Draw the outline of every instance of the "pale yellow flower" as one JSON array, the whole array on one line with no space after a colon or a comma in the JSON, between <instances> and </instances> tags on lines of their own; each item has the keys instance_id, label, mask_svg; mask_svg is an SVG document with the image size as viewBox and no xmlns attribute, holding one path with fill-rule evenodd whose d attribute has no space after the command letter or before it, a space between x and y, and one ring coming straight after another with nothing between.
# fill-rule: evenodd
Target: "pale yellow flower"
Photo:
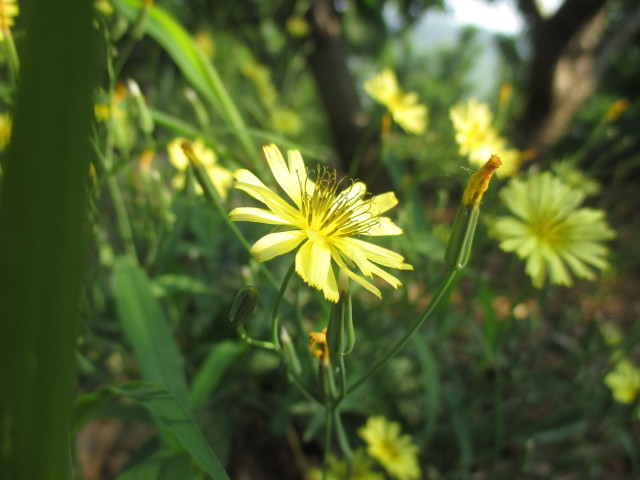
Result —
<instances>
[{"instance_id":1,"label":"pale yellow flower","mask_svg":"<svg viewBox=\"0 0 640 480\"><path fill-rule=\"evenodd\" d=\"M305 37L309 35L310 30L310 26L307 20L303 17L299 15L295 15L288 18L286 22L286 28L290 35L296 37Z\"/></svg>"},{"instance_id":2,"label":"pale yellow flower","mask_svg":"<svg viewBox=\"0 0 640 480\"><path fill-rule=\"evenodd\" d=\"M615 368L608 373L604 379L604 383L611 389L614 399L619 402L627 404L633 402L636 398L640 389L640 370L627 359L622 359L616 363Z\"/></svg>"},{"instance_id":3,"label":"pale yellow flower","mask_svg":"<svg viewBox=\"0 0 640 480\"><path fill-rule=\"evenodd\" d=\"M390 69L385 69L379 74L366 81L364 85L365 91L373 98L387 108L396 123L408 133L417 134L421 134L425 132L427 124L427 107L418 103L418 96L415 92L404 93L399 86L395 75Z\"/></svg>"},{"instance_id":4,"label":"pale yellow flower","mask_svg":"<svg viewBox=\"0 0 640 480\"><path fill-rule=\"evenodd\" d=\"M481 167L494 153L502 159L503 165L497 173L498 177L508 177L517 171L522 160L522 155L519 150L508 147L506 139L500 136L492 126L493 118L488 106L472 98L467 103L454 106L450 111L450 117L456 132L455 139L459 146L460 155L468 157L470 163L475 167Z\"/></svg>"},{"instance_id":5,"label":"pale yellow flower","mask_svg":"<svg viewBox=\"0 0 640 480\"><path fill-rule=\"evenodd\" d=\"M526 259L526 272L530 276L535 287L542 288L547 278L551 283L570 286L573 282L570 271L580 278L592 279L596 276L592 267L603 270L609 265L606 259L609 251L603 243L614 236L605 219L605 211L580 207L585 197L581 191L568 186L547 171L533 176L525 180L514 178L500 191L499 195L504 205L514 214L498 218L492 225L491 234L501 241L500 248L506 251L514 252L522 259Z\"/></svg>"},{"instance_id":6,"label":"pale yellow flower","mask_svg":"<svg viewBox=\"0 0 640 480\"><path fill-rule=\"evenodd\" d=\"M285 134L295 136L299 134L303 127L303 123L301 117L293 110L282 107L274 107L271 112L271 122L275 130Z\"/></svg>"},{"instance_id":7,"label":"pale yellow flower","mask_svg":"<svg viewBox=\"0 0 640 480\"><path fill-rule=\"evenodd\" d=\"M342 183L334 170L319 166L310 177L299 150L288 150L288 166L277 147L272 144L263 148L266 159L277 182L293 203L288 202L264 185L253 173L243 169L237 171L235 175L237 182L235 186L266 205L267 209L248 207L237 208L230 213L232 221L248 221L283 226L291 229L268 234L256 242L250 251L262 262L287 253L300 246L295 258L295 269L302 279L311 286L322 291L328 300L337 302L339 298L338 286L332 263L344 269L346 275L376 295L381 296L380 290L367 279L377 275L396 288L401 285L400 281L378 266L402 269L413 269L400 254L354 237L361 236L381 236L402 234L402 230L387 217L380 216L398 203L396 196L391 192L375 196L367 195L365 183L355 182L340 191ZM360 275L351 269L360 269Z\"/></svg>"},{"instance_id":8,"label":"pale yellow flower","mask_svg":"<svg viewBox=\"0 0 640 480\"><path fill-rule=\"evenodd\" d=\"M193 142L192 147L195 155L205 168L216 190L222 199L226 199L228 191L232 184L233 180L233 173L217 163L217 156L211 149L206 146L202 140L198 139ZM186 141L184 138L177 138L168 145L169 160L178 171L171 182L174 188L179 189L184 185L189 164L189 160L182 149L182 143ZM202 194L202 188L196 183L196 193Z\"/></svg>"},{"instance_id":9,"label":"pale yellow flower","mask_svg":"<svg viewBox=\"0 0 640 480\"><path fill-rule=\"evenodd\" d=\"M15 17L17 17L19 13L19 8L17 0L0 0L0 41L4 40L6 35L10 33L11 28L15 23Z\"/></svg>"},{"instance_id":10,"label":"pale yellow flower","mask_svg":"<svg viewBox=\"0 0 640 480\"><path fill-rule=\"evenodd\" d=\"M382 416L368 418L366 426L359 429L358 434L367 442L367 453L381 464L392 477L399 480L408 480L419 479L421 475L418 460L419 449L413 442L410 435L401 435L400 424L396 422L391 422Z\"/></svg>"}]
</instances>

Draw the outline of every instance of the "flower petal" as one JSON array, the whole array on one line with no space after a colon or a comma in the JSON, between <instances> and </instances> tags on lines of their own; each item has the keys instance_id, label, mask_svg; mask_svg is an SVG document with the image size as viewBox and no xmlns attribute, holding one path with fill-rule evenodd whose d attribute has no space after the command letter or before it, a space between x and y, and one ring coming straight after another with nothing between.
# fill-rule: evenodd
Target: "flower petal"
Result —
<instances>
[{"instance_id":1,"label":"flower petal","mask_svg":"<svg viewBox=\"0 0 640 480\"><path fill-rule=\"evenodd\" d=\"M274 212L278 216L289 223L295 226L301 227L302 220L302 214L279 196L267 188L244 183L237 183L235 187L246 192L247 193L266 204L268 208Z\"/></svg>"},{"instance_id":2,"label":"flower petal","mask_svg":"<svg viewBox=\"0 0 640 480\"><path fill-rule=\"evenodd\" d=\"M398 235L402 234L403 230L398 226L388 217L380 217L379 219L380 223L372 226L367 233L372 236L377 236Z\"/></svg>"},{"instance_id":3,"label":"flower petal","mask_svg":"<svg viewBox=\"0 0 640 480\"><path fill-rule=\"evenodd\" d=\"M374 196L370 201L372 206L371 209L371 213L374 215L379 215L387 211L392 208L398 204L398 200L394 192L386 192L386 193Z\"/></svg>"},{"instance_id":4,"label":"flower petal","mask_svg":"<svg viewBox=\"0 0 640 480\"><path fill-rule=\"evenodd\" d=\"M229 216L232 221L249 221L259 223L278 225L284 225L289 224L289 222L281 218L272 212L264 209L251 207L239 207L230 212Z\"/></svg>"},{"instance_id":5,"label":"flower petal","mask_svg":"<svg viewBox=\"0 0 640 480\"><path fill-rule=\"evenodd\" d=\"M263 148L267 161L277 182L281 187L299 208L301 207L300 184L297 177L293 178L279 149L273 144L271 144L264 147Z\"/></svg>"},{"instance_id":6,"label":"flower petal","mask_svg":"<svg viewBox=\"0 0 640 480\"><path fill-rule=\"evenodd\" d=\"M257 257L258 261L263 262L275 257L289 252L296 248L307 236L303 231L298 230L296 231L278 232L269 234L263 237L254 244L250 252Z\"/></svg>"}]
</instances>

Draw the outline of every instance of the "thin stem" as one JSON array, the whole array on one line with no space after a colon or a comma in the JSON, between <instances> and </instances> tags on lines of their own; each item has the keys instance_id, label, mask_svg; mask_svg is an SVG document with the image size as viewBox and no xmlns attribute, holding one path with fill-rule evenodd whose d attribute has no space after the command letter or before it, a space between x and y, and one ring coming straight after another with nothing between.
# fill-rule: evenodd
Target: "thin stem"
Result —
<instances>
[{"instance_id":1,"label":"thin stem","mask_svg":"<svg viewBox=\"0 0 640 480\"><path fill-rule=\"evenodd\" d=\"M258 340L248 336L245 332L240 332L239 335L242 340L249 345L250 345L270 351L276 351L276 346L271 342Z\"/></svg>"},{"instance_id":2,"label":"thin stem","mask_svg":"<svg viewBox=\"0 0 640 480\"><path fill-rule=\"evenodd\" d=\"M350 386L347 393L351 393L377 372L400 350L401 350L411 337L431 314L435 309L446 292L452 281L458 273L458 270L449 270L438 289L438 290L426 308L422 316L418 318L403 337L380 359L359 379Z\"/></svg>"},{"instance_id":3,"label":"thin stem","mask_svg":"<svg viewBox=\"0 0 640 480\"><path fill-rule=\"evenodd\" d=\"M293 263L289 269L286 274L281 286L280 287L278 295L275 302L273 311L272 316L272 340L278 351L281 349L279 335L278 320L279 322L278 313L281 302L295 267L295 263Z\"/></svg>"},{"instance_id":4,"label":"thin stem","mask_svg":"<svg viewBox=\"0 0 640 480\"><path fill-rule=\"evenodd\" d=\"M112 172L107 172L108 177L106 182L112 201L116 215L118 229L123 242L126 253L133 259L137 261L137 256L131 225L129 221L122 192L114 173Z\"/></svg>"},{"instance_id":5,"label":"thin stem","mask_svg":"<svg viewBox=\"0 0 640 480\"><path fill-rule=\"evenodd\" d=\"M333 421L335 425L336 436L338 441L338 444L343 455L347 462L348 467L346 480L350 480L353 473L353 452L350 446L341 418L338 408L334 408L333 411Z\"/></svg>"},{"instance_id":6,"label":"thin stem","mask_svg":"<svg viewBox=\"0 0 640 480\"><path fill-rule=\"evenodd\" d=\"M323 461L322 476L323 480L327 480L328 466L328 460L331 444L332 425L334 416L333 415L333 411L330 407L326 407L325 412L325 433L324 442Z\"/></svg>"},{"instance_id":7,"label":"thin stem","mask_svg":"<svg viewBox=\"0 0 640 480\"><path fill-rule=\"evenodd\" d=\"M340 377L340 394L338 398L338 402L345 398L347 391L347 382L345 364L344 354L340 353L338 356L339 361Z\"/></svg>"},{"instance_id":8,"label":"thin stem","mask_svg":"<svg viewBox=\"0 0 640 480\"><path fill-rule=\"evenodd\" d=\"M250 253L251 251L251 246L234 222L230 219L219 195L212 183L208 173L205 168L195 156L191 158L192 153L188 150L184 150L185 154L189 157L196 178L203 190L206 199L213 204L219 212L223 220L245 249ZM278 288L278 283L271 273L262 263L257 263L260 269L270 283L276 288Z\"/></svg>"}]
</instances>

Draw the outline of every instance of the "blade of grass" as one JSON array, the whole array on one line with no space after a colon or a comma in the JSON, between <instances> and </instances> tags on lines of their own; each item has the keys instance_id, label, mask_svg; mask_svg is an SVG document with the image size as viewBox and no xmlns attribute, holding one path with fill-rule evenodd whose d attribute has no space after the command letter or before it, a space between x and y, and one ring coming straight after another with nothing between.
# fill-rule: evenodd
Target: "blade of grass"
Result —
<instances>
[{"instance_id":1,"label":"blade of grass","mask_svg":"<svg viewBox=\"0 0 640 480\"><path fill-rule=\"evenodd\" d=\"M71 478L68 426L74 374L74 347L76 341L83 259L86 255L83 239L86 182L88 175L90 148L88 140L92 115L92 92L97 61L95 31L92 24L93 3L67 0L37 4L30 2L21 3L20 24L25 31L21 48L21 69L11 144L5 161L0 212L0 394L0 467L3 478L46 479Z\"/></svg>"},{"instance_id":2,"label":"blade of grass","mask_svg":"<svg viewBox=\"0 0 640 480\"><path fill-rule=\"evenodd\" d=\"M183 367L183 361L161 306L152 293L152 285L145 271L133 260L126 256L119 256L114 261L113 281L116 304L127 337L133 346L145 380L163 387L172 392L184 405L188 405L188 390Z\"/></svg>"},{"instance_id":3,"label":"blade of grass","mask_svg":"<svg viewBox=\"0 0 640 480\"><path fill-rule=\"evenodd\" d=\"M190 414L183 405L168 391L151 384L136 382L112 389L116 392L140 403L150 410L159 426L167 431L171 432L190 455L215 480L230 480L220 462L200 430L199 430Z\"/></svg>"}]
</instances>

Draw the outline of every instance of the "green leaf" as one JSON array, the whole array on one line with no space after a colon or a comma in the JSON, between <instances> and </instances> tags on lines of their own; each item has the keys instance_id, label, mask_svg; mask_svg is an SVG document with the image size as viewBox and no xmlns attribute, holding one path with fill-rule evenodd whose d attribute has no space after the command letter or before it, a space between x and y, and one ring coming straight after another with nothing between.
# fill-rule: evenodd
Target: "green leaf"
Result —
<instances>
[{"instance_id":1,"label":"green leaf","mask_svg":"<svg viewBox=\"0 0 640 480\"><path fill-rule=\"evenodd\" d=\"M157 6L151 5L148 10L149 15L144 24L145 32L161 45L172 58L187 79L212 105L220 113L249 158L256 165L260 163L260 159L246 127L231 97L227 91L217 71L213 65L198 48L187 31L166 12ZM139 0L114 0L113 2L118 11L133 23L139 18L144 4Z\"/></svg>"},{"instance_id":2,"label":"green leaf","mask_svg":"<svg viewBox=\"0 0 640 480\"><path fill-rule=\"evenodd\" d=\"M63 0L38 4L23 2L20 6L20 68L17 95L3 100L3 112L13 111L13 126L10 144L2 159L2 189L0 201L0 478L45 480L71 478L69 427L69 397L76 381L74 355L78 329L84 264L87 259L87 202L89 162L92 157L89 141L93 106L93 94L97 86L98 70L97 32L93 25L93 2ZM17 74L11 61L3 64L2 85L12 84ZM7 29L2 48L6 52L12 43Z\"/></svg>"},{"instance_id":3,"label":"green leaf","mask_svg":"<svg viewBox=\"0 0 640 480\"><path fill-rule=\"evenodd\" d=\"M223 375L238 357L242 353L246 350L246 346L233 341L221 341L213 347L202 365L193 381L190 396L192 410L197 410L201 408L205 405L208 398L218 385Z\"/></svg>"},{"instance_id":4,"label":"green leaf","mask_svg":"<svg viewBox=\"0 0 640 480\"><path fill-rule=\"evenodd\" d=\"M179 442L198 464L215 480L230 480L217 457L185 407L168 391L153 385L141 382L134 382L112 390L137 401L150 410L156 421L163 430L171 432ZM175 478L186 478L184 477L171 477Z\"/></svg>"},{"instance_id":5,"label":"green leaf","mask_svg":"<svg viewBox=\"0 0 640 480\"><path fill-rule=\"evenodd\" d=\"M119 256L114 263L113 281L116 304L127 338L133 345L144 379L167 389L184 405L188 405L188 388L183 369L183 362L166 318L159 303L152 293L152 284L144 270L132 259L127 256Z\"/></svg>"}]
</instances>

